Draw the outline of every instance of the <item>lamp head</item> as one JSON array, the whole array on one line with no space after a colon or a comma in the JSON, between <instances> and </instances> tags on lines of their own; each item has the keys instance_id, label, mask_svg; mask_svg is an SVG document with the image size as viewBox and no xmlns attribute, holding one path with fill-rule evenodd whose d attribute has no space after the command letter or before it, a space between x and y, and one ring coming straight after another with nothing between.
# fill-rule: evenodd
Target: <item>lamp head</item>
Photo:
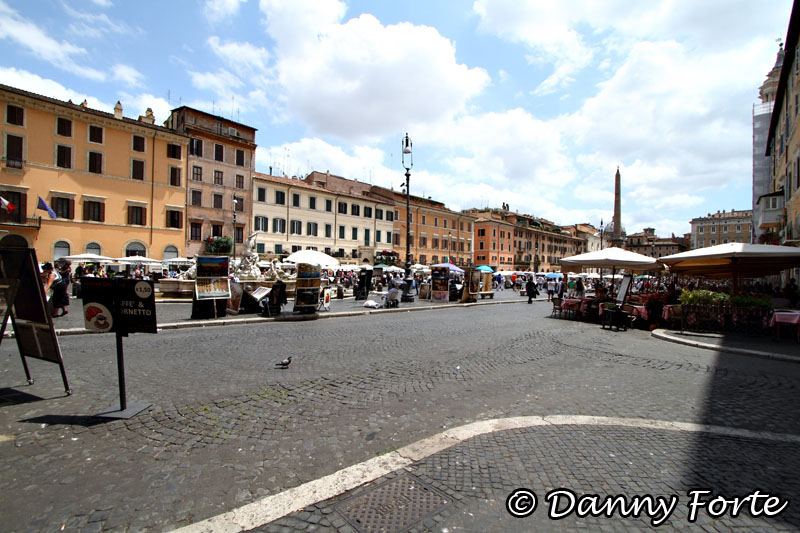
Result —
<instances>
[{"instance_id":1,"label":"lamp head","mask_svg":"<svg viewBox=\"0 0 800 533\"><path fill-rule=\"evenodd\" d=\"M403 167L409 170L413 167L413 157L412 148L413 144L410 139L407 133L406 134L402 141L401 146L401 158Z\"/></svg>"}]
</instances>

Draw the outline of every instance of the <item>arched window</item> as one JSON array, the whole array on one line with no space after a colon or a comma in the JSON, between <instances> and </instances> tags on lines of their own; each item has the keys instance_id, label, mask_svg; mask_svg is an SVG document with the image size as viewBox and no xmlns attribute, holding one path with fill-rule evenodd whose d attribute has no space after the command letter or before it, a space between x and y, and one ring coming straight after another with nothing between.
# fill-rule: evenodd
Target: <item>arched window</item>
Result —
<instances>
[{"instance_id":1,"label":"arched window","mask_svg":"<svg viewBox=\"0 0 800 533\"><path fill-rule=\"evenodd\" d=\"M126 250L126 254L125 252L126 257L135 256L146 256L146 249L144 245L140 243L134 242L127 245Z\"/></svg>"},{"instance_id":2,"label":"arched window","mask_svg":"<svg viewBox=\"0 0 800 533\"><path fill-rule=\"evenodd\" d=\"M173 259L178 257L178 251L177 247L170 245L165 248L163 255L163 260Z\"/></svg>"},{"instance_id":3,"label":"arched window","mask_svg":"<svg viewBox=\"0 0 800 533\"><path fill-rule=\"evenodd\" d=\"M62 257L70 255L70 246L67 242L63 241L57 241L54 245L54 254L53 256L54 262Z\"/></svg>"},{"instance_id":4,"label":"arched window","mask_svg":"<svg viewBox=\"0 0 800 533\"><path fill-rule=\"evenodd\" d=\"M86 253L91 253L99 255L101 254L101 246L97 243L95 242L91 242L86 245Z\"/></svg>"}]
</instances>

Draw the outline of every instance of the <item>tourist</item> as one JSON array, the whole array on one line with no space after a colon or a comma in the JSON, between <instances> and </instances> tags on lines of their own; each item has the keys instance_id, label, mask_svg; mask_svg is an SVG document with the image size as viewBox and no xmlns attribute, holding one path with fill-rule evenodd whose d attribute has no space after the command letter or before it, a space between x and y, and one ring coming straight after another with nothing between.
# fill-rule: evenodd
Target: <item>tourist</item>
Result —
<instances>
[{"instance_id":1,"label":"tourist","mask_svg":"<svg viewBox=\"0 0 800 533\"><path fill-rule=\"evenodd\" d=\"M548 301L552 301L553 298L555 294L556 288L556 284L554 280L555 279L550 278L549 280L548 278L546 285L548 297Z\"/></svg>"},{"instance_id":2,"label":"tourist","mask_svg":"<svg viewBox=\"0 0 800 533\"><path fill-rule=\"evenodd\" d=\"M577 278L575 282L575 286L574 293L576 298L578 298L583 299L585 294L585 288L583 282L581 278Z\"/></svg>"},{"instance_id":3,"label":"tourist","mask_svg":"<svg viewBox=\"0 0 800 533\"><path fill-rule=\"evenodd\" d=\"M534 297L537 295L536 286L532 276L529 276L525 285L526 294L528 298L528 304L531 304Z\"/></svg>"}]
</instances>

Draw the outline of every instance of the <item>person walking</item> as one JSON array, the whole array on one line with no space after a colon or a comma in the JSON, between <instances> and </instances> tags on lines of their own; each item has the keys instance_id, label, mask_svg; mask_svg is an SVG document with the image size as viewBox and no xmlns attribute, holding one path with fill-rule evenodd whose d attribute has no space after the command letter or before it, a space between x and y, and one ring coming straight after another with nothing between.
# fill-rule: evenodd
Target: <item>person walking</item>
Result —
<instances>
[{"instance_id":1,"label":"person walking","mask_svg":"<svg viewBox=\"0 0 800 533\"><path fill-rule=\"evenodd\" d=\"M528 304L531 304L533 299L537 294L536 288L536 284L533 280L532 275L530 278L529 276L525 285L526 294L528 297Z\"/></svg>"},{"instance_id":2,"label":"person walking","mask_svg":"<svg viewBox=\"0 0 800 533\"><path fill-rule=\"evenodd\" d=\"M556 289L556 285L555 280L551 278L547 280L546 285L548 297L548 301L552 301Z\"/></svg>"},{"instance_id":3,"label":"person walking","mask_svg":"<svg viewBox=\"0 0 800 533\"><path fill-rule=\"evenodd\" d=\"M60 317L68 314L67 307L70 303L68 292L69 283L71 275L71 269L69 264L65 263L58 271L55 281L51 285L53 292L51 301L52 303L53 317Z\"/></svg>"}]
</instances>

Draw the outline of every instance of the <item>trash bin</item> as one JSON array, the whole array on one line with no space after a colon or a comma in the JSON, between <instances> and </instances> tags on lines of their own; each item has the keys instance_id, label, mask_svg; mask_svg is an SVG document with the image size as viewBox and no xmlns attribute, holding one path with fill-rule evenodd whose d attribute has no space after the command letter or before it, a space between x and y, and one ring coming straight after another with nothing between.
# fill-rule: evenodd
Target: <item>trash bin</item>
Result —
<instances>
[{"instance_id":1,"label":"trash bin","mask_svg":"<svg viewBox=\"0 0 800 533\"><path fill-rule=\"evenodd\" d=\"M81 283L78 281L72 283L72 295L73 297L78 299L82 299L82 288Z\"/></svg>"},{"instance_id":2,"label":"trash bin","mask_svg":"<svg viewBox=\"0 0 800 533\"><path fill-rule=\"evenodd\" d=\"M337 299L343 299L344 297L344 289L342 285L337 285Z\"/></svg>"}]
</instances>

